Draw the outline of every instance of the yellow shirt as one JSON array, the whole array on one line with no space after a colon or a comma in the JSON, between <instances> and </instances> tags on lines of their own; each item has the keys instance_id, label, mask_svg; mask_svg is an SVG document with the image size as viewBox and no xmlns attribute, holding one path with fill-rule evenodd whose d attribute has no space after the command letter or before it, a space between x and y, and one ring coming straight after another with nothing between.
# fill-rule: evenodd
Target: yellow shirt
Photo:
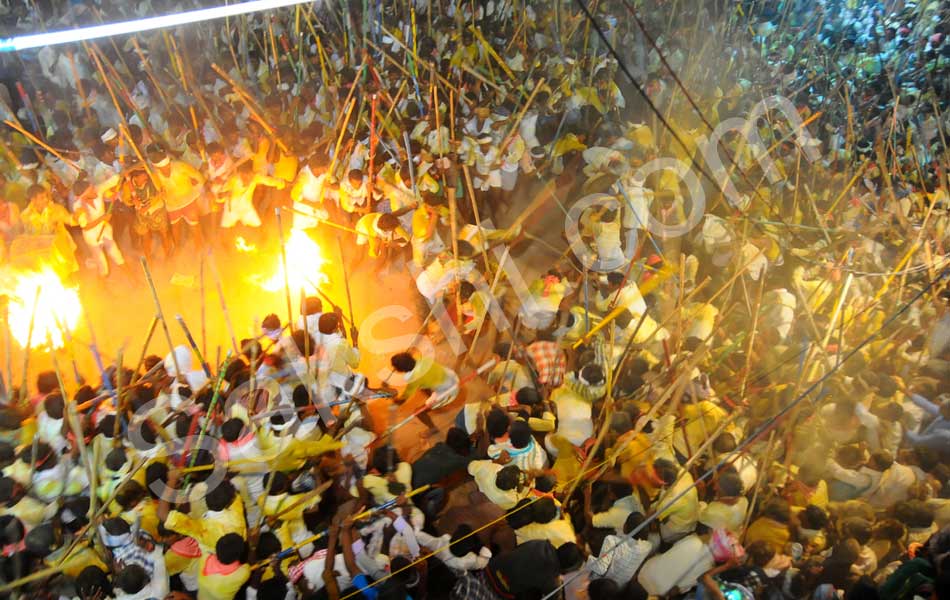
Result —
<instances>
[{"instance_id":1,"label":"yellow shirt","mask_svg":"<svg viewBox=\"0 0 950 600\"><path fill-rule=\"evenodd\" d=\"M61 205L49 202L45 208L41 211L37 210L32 203L20 214L24 232L27 235L50 235L55 233L63 226L72 224L72 218L69 212Z\"/></svg>"},{"instance_id":2,"label":"yellow shirt","mask_svg":"<svg viewBox=\"0 0 950 600\"><path fill-rule=\"evenodd\" d=\"M246 537L246 523L243 503L240 497L236 497L230 506L221 511L209 511L200 519L195 519L176 510L171 511L166 519L165 526L171 530L194 538L205 552L213 552L217 541L226 534L236 533L242 537Z\"/></svg>"},{"instance_id":3,"label":"yellow shirt","mask_svg":"<svg viewBox=\"0 0 950 600\"><path fill-rule=\"evenodd\" d=\"M198 600L232 600L249 578L251 573L250 565L244 564L228 574L212 573L209 569L209 560L214 564L213 555L204 555L201 560L198 578Z\"/></svg>"},{"instance_id":4,"label":"yellow shirt","mask_svg":"<svg viewBox=\"0 0 950 600\"><path fill-rule=\"evenodd\" d=\"M747 546L757 541L764 541L777 553L783 553L787 544L790 540L790 534L788 526L766 517L760 517L751 523L746 532L745 539L745 545Z\"/></svg>"},{"instance_id":5,"label":"yellow shirt","mask_svg":"<svg viewBox=\"0 0 950 600\"><path fill-rule=\"evenodd\" d=\"M536 522L515 530L516 537L518 545L533 540L548 540L556 549L567 542L576 543L576 534L573 527L570 522L564 519L557 519L548 523L540 524Z\"/></svg>"},{"instance_id":6,"label":"yellow shirt","mask_svg":"<svg viewBox=\"0 0 950 600\"><path fill-rule=\"evenodd\" d=\"M155 170L155 175L165 193L165 204L168 211L179 210L186 207L196 200L201 193L205 179L201 173L189 164L179 161L172 161L169 166L169 173L166 177L160 168Z\"/></svg>"}]
</instances>

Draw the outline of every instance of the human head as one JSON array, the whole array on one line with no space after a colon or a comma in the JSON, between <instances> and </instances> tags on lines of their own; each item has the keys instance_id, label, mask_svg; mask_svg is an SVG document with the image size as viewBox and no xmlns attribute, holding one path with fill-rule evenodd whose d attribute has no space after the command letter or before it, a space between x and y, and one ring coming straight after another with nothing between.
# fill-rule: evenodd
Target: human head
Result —
<instances>
[{"instance_id":1,"label":"human head","mask_svg":"<svg viewBox=\"0 0 950 600\"><path fill-rule=\"evenodd\" d=\"M50 192L43 186L39 184L32 184L27 191L27 197L31 206L40 211L44 210L49 204L51 199Z\"/></svg>"},{"instance_id":2,"label":"human head","mask_svg":"<svg viewBox=\"0 0 950 600\"><path fill-rule=\"evenodd\" d=\"M323 312L322 300L319 297L312 296L306 297L301 308L301 314L306 316Z\"/></svg>"},{"instance_id":3,"label":"human head","mask_svg":"<svg viewBox=\"0 0 950 600\"><path fill-rule=\"evenodd\" d=\"M557 554L561 575L575 570L582 564L584 559L580 550L576 543L570 542L561 545L557 549Z\"/></svg>"},{"instance_id":4,"label":"human head","mask_svg":"<svg viewBox=\"0 0 950 600\"><path fill-rule=\"evenodd\" d=\"M402 352L391 356L391 364L394 370L401 373L407 373L413 370L416 365L416 359L408 352Z\"/></svg>"},{"instance_id":5,"label":"human head","mask_svg":"<svg viewBox=\"0 0 950 600\"><path fill-rule=\"evenodd\" d=\"M638 528L640 528L634 536L634 539L647 539L649 533L649 529L642 526L646 519L645 515L639 512L631 512L626 519L623 526L623 531L625 535L629 535Z\"/></svg>"},{"instance_id":6,"label":"human head","mask_svg":"<svg viewBox=\"0 0 950 600\"><path fill-rule=\"evenodd\" d=\"M495 483L497 488L503 491L508 491L515 490L521 487L522 483L522 473L519 467L515 465L508 465L497 471Z\"/></svg>"},{"instance_id":7,"label":"human head","mask_svg":"<svg viewBox=\"0 0 950 600\"><path fill-rule=\"evenodd\" d=\"M518 449L526 448L533 440L531 429L527 422L521 419L517 419L511 423L508 430L509 436L509 440L513 448Z\"/></svg>"},{"instance_id":8,"label":"human head","mask_svg":"<svg viewBox=\"0 0 950 600\"><path fill-rule=\"evenodd\" d=\"M550 523L556 519L558 515L558 509L552 498L548 497L542 497L534 502L531 508L532 518L535 523L542 524Z\"/></svg>"},{"instance_id":9,"label":"human head","mask_svg":"<svg viewBox=\"0 0 950 600\"><path fill-rule=\"evenodd\" d=\"M115 587L121 590L126 594L133 595L141 591L149 582L149 577L146 571L141 565L135 563L126 565L115 574L114 579Z\"/></svg>"},{"instance_id":10,"label":"human head","mask_svg":"<svg viewBox=\"0 0 950 600\"><path fill-rule=\"evenodd\" d=\"M247 551L246 543L243 537L236 533L228 533L221 537L217 542L215 546L215 553L219 561L223 564L227 565L239 562L243 562Z\"/></svg>"},{"instance_id":11,"label":"human head","mask_svg":"<svg viewBox=\"0 0 950 600\"><path fill-rule=\"evenodd\" d=\"M337 333L341 330L341 320L338 314L330 312L321 314L318 323L319 332L323 335L329 335Z\"/></svg>"}]
</instances>

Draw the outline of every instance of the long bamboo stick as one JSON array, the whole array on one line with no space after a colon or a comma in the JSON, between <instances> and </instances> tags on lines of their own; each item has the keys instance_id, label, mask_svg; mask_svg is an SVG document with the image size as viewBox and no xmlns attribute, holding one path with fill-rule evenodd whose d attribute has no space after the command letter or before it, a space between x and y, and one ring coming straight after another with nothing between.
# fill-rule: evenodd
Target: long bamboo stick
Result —
<instances>
[{"instance_id":1,"label":"long bamboo stick","mask_svg":"<svg viewBox=\"0 0 950 600\"><path fill-rule=\"evenodd\" d=\"M151 292L156 312L155 316L161 323L168 347L171 354L173 364L176 372L175 379L182 380L185 374L180 369L171 336L160 302L155 284L148 266L147 259L143 256L140 260L148 284Z\"/></svg>"}]
</instances>

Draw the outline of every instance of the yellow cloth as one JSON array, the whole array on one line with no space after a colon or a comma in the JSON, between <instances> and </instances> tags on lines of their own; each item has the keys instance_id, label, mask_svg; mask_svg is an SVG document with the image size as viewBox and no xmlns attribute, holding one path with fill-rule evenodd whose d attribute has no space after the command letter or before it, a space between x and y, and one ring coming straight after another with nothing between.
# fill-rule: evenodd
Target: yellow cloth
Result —
<instances>
[{"instance_id":1,"label":"yellow cloth","mask_svg":"<svg viewBox=\"0 0 950 600\"><path fill-rule=\"evenodd\" d=\"M171 511L165 521L166 528L181 534L194 538L205 552L213 552L217 541L226 534L236 533L242 537L246 537L246 524L243 503L239 495L226 510L216 512L210 511L201 519L195 518L175 510Z\"/></svg>"},{"instance_id":2,"label":"yellow cloth","mask_svg":"<svg viewBox=\"0 0 950 600\"><path fill-rule=\"evenodd\" d=\"M21 214L21 219L24 235L49 235L56 234L63 226L72 224L72 217L65 207L50 201L42 211L36 209L32 202Z\"/></svg>"},{"instance_id":3,"label":"yellow cloth","mask_svg":"<svg viewBox=\"0 0 950 600\"><path fill-rule=\"evenodd\" d=\"M429 357L420 357L415 367L407 376L407 385L403 393L404 398L409 398L418 391L423 390L435 390L456 379L450 375L451 371L442 366Z\"/></svg>"},{"instance_id":4,"label":"yellow cloth","mask_svg":"<svg viewBox=\"0 0 950 600\"><path fill-rule=\"evenodd\" d=\"M557 519L551 522L542 524L537 523L533 523L515 530L516 537L518 545L533 540L548 540L556 548L566 543L577 543L575 530L569 521L565 519Z\"/></svg>"},{"instance_id":5,"label":"yellow cloth","mask_svg":"<svg viewBox=\"0 0 950 600\"><path fill-rule=\"evenodd\" d=\"M760 517L751 523L746 532L745 541L745 545L747 546L757 541L762 541L766 543L777 553L783 553L787 544L790 540L790 533L787 525L776 521L767 517Z\"/></svg>"},{"instance_id":6,"label":"yellow cloth","mask_svg":"<svg viewBox=\"0 0 950 600\"><path fill-rule=\"evenodd\" d=\"M389 481L387 478L373 474L367 474L362 481L363 486L373 497L375 504L381 504L387 502L397 497L388 490ZM409 463L401 462L396 466L395 473L395 478L397 482L405 486L407 493L411 488L412 469Z\"/></svg>"},{"instance_id":7,"label":"yellow cloth","mask_svg":"<svg viewBox=\"0 0 950 600\"><path fill-rule=\"evenodd\" d=\"M233 572L226 575L216 574L210 575L205 573L207 562L211 555L204 555L201 560L198 578L198 600L232 600L250 576L251 570L249 565L243 564Z\"/></svg>"},{"instance_id":8,"label":"yellow cloth","mask_svg":"<svg viewBox=\"0 0 950 600\"><path fill-rule=\"evenodd\" d=\"M155 170L155 175L165 193L165 204L168 211L179 210L188 206L197 199L200 194L205 180L203 175L189 164L179 161L172 161L169 166L169 173L166 177L160 168Z\"/></svg>"}]
</instances>

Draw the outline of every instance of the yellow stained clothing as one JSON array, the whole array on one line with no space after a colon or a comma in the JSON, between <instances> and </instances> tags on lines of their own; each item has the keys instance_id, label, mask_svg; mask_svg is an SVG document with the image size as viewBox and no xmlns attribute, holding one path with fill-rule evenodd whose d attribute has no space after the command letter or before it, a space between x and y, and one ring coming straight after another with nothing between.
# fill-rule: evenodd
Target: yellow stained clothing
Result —
<instances>
[{"instance_id":1,"label":"yellow stained clothing","mask_svg":"<svg viewBox=\"0 0 950 600\"><path fill-rule=\"evenodd\" d=\"M29 530L43 523L46 519L46 510L48 505L40 502L32 497L24 496L14 505L0 510L0 515L11 515L19 519Z\"/></svg>"},{"instance_id":2,"label":"yellow stained clothing","mask_svg":"<svg viewBox=\"0 0 950 600\"><path fill-rule=\"evenodd\" d=\"M217 541L226 534L236 533L242 537L246 537L246 524L243 503L238 495L229 507L221 511L208 511L199 519L187 515L176 510L171 511L165 521L166 528L181 534L194 538L205 552L213 552Z\"/></svg>"},{"instance_id":3,"label":"yellow stained clothing","mask_svg":"<svg viewBox=\"0 0 950 600\"><path fill-rule=\"evenodd\" d=\"M281 151L278 151L278 156L274 165L274 169L273 173L274 177L278 178L286 182L292 182L296 177L298 171L299 161L298 157L293 154L285 154Z\"/></svg>"},{"instance_id":4,"label":"yellow stained clothing","mask_svg":"<svg viewBox=\"0 0 950 600\"><path fill-rule=\"evenodd\" d=\"M189 205L199 198L205 180L203 175L196 169L187 163L180 161L171 161L168 175L163 174L162 169L155 169L155 175L165 193L165 204L168 211L181 210Z\"/></svg>"},{"instance_id":5,"label":"yellow stained clothing","mask_svg":"<svg viewBox=\"0 0 950 600\"><path fill-rule=\"evenodd\" d=\"M334 440L332 436L324 435L315 440L300 439L293 437L274 438L282 442L279 450L273 458L267 460L268 469L278 471L289 471L301 468L308 459L336 450L344 446L343 442Z\"/></svg>"},{"instance_id":6,"label":"yellow stained clothing","mask_svg":"<svg viewBox=\"0 0 950 600\"><path fill-rule=\"evenodd\" d=\"M561 435L555 433L550 435L547 439L548 445L557 451L557 457L552 465L552 469L558 481L570 481L577 477L580 472L581 464L574 447L568 439Z\"/></svg>"},{"instance_id":7,"label":"yellow stained clothing","mask_svg":"<svg viewBox=\"0 0 950 600\"><path fill-rule=\"evenodd\" d=\"M363 477L362 482L363 486L373 497L375 504L380 504L395 499L397 496L391 493L388 489L389 480L387 478L373 474L368 474ZM394 472L396 481L404 486L407 491L411 490L412 469L410 463L400 462L396 467Z\"/></svg>"},{"instance_id":8,"label":"yellow stained clothing","mask_svg":"<svg viewBox=\"0 0 950 600\"><path fill-rule=\"evenodd\" d=\"M87 542L82 542L70 551L69 555L63 560L60 558L65 551L64 546L55 551L44 559L44 563L48 566L59 566L63 573L71 577L76 577L86 568L90 566L95 566L108 573L109 568L100 558L98 554L91 548L89 547Z\"/></svg>"},{"instance_id":9,"label":"yellow stained clothing","mask_svg":"<svg viewBox=\"0 0 950 600\"><path fill-rule=\"evenodd\" d=\"M408 399L417 392L421 390L430 390L435 391L448 384L457 382L457 378L452 371L442 366L429 357L422 357L417 360L416 365L412 371L406 374L407 385L403 393L404 397Z\"/></svg>"},{"instance_id":10,"label":"yellow stained clothing","mask_svg":"<svg viewBox=\"0 0 950 600\"><path fill-rule=\"evenodd\" d=\"M208 568L208 562L213 559L213 555L204 555L201 560L198 578L198 600L233 600L237 593L250 577L251 570L249 565L243 564L235 570L227 574L209 573Z\"/></svg>"},{"instance_id":11,"label":"yellow stained clothing","mask_svg":"<svg viewBox=\"0 0 950 600\"><path fill-rule=\"evenodd\" d=\"M725 529L736 534L740 534L748 508L748 501L745 497L741 497L733 504L717 501L710 502L702 511L699 518L700 522L706 525L711 529Z\"/></svg>"},{"instance_id":12,"label":"yellow stained clothing","mask_svg":"<svg viewBox=\"0 0 950 600\"><path fill-rule=\"evenodd\" d=\"M699 515L699 500L692 476L685 472L681 472L676 483L665 491L656 502L655 506L664 506L685 491L686 493L673 502L669 507L660 514L661 530L665 540L669 536L665 533L676 534L688 533L693 530Z\"/></svg>"},{"instance_id":13,"label":"yellow stained clothing","mask_svg":"<svg viewBox=\"0 0 950 600\"><path fill-rule=\"evenodd\" d=\"M710 400L703 400L697 403L682 405L683 414L682 419L685 423L684 427L676 428L674 436L674 448L684 456L691 456L693 452L701 446L708 436L712 434L727 416L726 411Z\"/></svg>"},{"instance_id":14,"label":"yellow stained clothing","mask_svg":"<svg viewBox=\"0 0 950 600\"><path fill-rule=\"evenodd\" d=\"M64 226L72 224L72 215L62 206L50 201L43 210L39 210L31 203L21 214L21 220L23 227L24 235L51 235L56 233Z\"/></svg>"},{"instance_id":15,"label":"yellow stained clothing","mask_svg":"<svg viewBox=\"0 0 950 600\"><path fill-rule=\"evenodd\" d=\"M138 518L140 528L146 532L155 539L159 539L158 526L160 521L157 512L157 502L153 499L149 498L142 501L131 510L122 513L119 515L131 524Z\"/></svg>"},{"instance_id":16,"label":"yellow stained clothing","mask_svg":"<svg viewBox=\"0 0 950 600\"><path fill-rule=\"evenodd\" d=\"M368 213L360 218L355 227L357 234L356 244L361 245L369 244L369 255L374 258L379 257L380 242L394 242L400 239L407 243L410 240L409 235L400 225L391 231L383 231L378 228L378 223L383 213Z\"/></svg>"},{"instance_id":17,"label":"yellow stained clothing","mask_svg":"<svg viewBox=\"0 0 950 600\"><path fill-rule=\"evenodd\" d=\"M509 490L502 490L497 487L496 482L497 474L504 466L489 460L477 460L469 463L468 472L473 478L479 490L493 503L504 510L512 509L526 494L515 489Z\"/></svg>"},{"instance_id":18,"label":"yellow stained clothing","mask_svg":"<svg viewBox=\"0 0 950 600\"><path fill-rule=\"evenodd\" d=\"M745 539L745 545L747 546L757 541L762 541L766 543L777 553L784 553L786 546L790 540L790 532L787 525L776 521L767 517L760 517L751 523L746 532Z\"/></svg>"},{"instance_id":19,"label":"yellow stained clothing","mask_svg":"<svg viewBox=\"0 0 950 600\"><path fill-rule=\"evenodd\" d=\"M625 436L618 440L616 447L619 449L616 460L620 465L621 475L628 480L637 468L652 463L655 457L651 450L652 444L648 436L641 432L633 436Z\"/></svg>"},{"instance_id":20,"label":"yellow stained clothing","mask_svg":"<svg viewBox=\"0 0 950 600\"><path fill-rule=\"evenodd\" d=\"M516 539L518 544L533 540L548 540L556 548L566 543L577 543L575 530L569 521L565 519L557 519L548 523L541 524L537 523L533 523L515 530Z\"/></svg>"}]
</instances>

